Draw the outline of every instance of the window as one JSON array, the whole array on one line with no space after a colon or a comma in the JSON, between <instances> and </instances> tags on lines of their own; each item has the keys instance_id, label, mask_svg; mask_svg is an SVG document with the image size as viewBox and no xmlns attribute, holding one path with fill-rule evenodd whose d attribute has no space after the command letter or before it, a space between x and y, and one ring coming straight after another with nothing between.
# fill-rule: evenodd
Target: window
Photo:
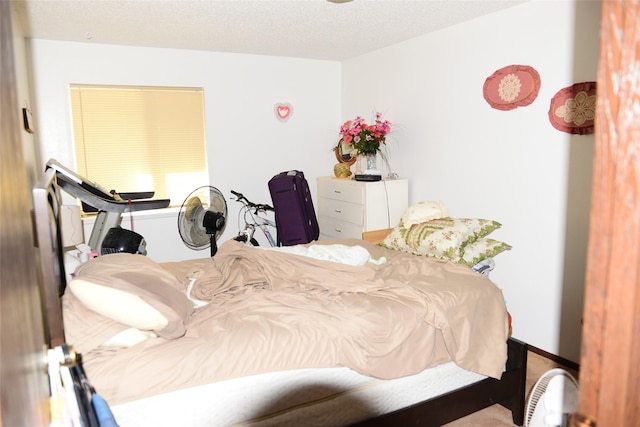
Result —
<instances>
[{"instance_id":1,"label":"window","mask_svg":"<svg viewBox=\"0 0 640 427\"><path fill-rule=\"evenodd\" d=\"M119 192L156 191L154 198L171 198L171 206L180 206L197 182L205 186L208 182L204 120L204 98L202 88L183 88L79 85L73 84L70 88L77 172L109 190L114 189Z\"/></svg>"}]
</instances>

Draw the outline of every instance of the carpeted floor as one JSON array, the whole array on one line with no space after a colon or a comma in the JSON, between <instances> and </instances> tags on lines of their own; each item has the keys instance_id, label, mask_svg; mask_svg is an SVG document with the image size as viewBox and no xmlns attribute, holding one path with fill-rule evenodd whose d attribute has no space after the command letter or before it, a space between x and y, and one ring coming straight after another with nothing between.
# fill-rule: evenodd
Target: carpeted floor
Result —
<instances>
[{"instance_id":1,"label":"carpeted floor","mask_svg":"<svg viewBox=\"0 0 640 427\"><path fill-rule=\"evenodd\" d=\"M447 427L489 427L514 426L510 411L498 404L497 404L445 425ZM547 371L553 368L558 367L565 369L577 378L578 373L549 359L529 350L527 357L528 357L527 366L527 381L526 396L527 400L530 392L538 379Z\"/></svg>"}]
</instances>

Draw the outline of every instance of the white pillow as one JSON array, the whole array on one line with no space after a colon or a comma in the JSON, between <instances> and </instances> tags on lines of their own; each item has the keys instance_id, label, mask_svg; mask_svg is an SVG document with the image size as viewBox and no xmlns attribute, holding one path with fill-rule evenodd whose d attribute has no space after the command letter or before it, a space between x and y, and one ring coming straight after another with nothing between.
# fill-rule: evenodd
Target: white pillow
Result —
<instances>
[{"instance_id":1,"label":"white pillow","mask_svg":"<svg viewBox=\"0 0 640 427\"><path fill-rule=\"evenodd\" d=\"M71 280L69 286L75 297L91 310L113 320L141 330L161 330L167 327L168 319L159 311L138 296L121 290L112 288L95 283L91 280L85 280L81 277Z\"/></svg>"},{"instance_id":2,"label":"white pillow","mask_svg":"<svg viewBox=\"0 0 640 427\"><path fill-rule=\"evenodd\" d=\"M133 328L97 313L87 307L75 297L69 286L62 298L63 316L66 342L72 345L80 353L88 353L100 347L115 348L127 348L151 338L156 338L157 334L151 331L144 331Z\"/></svg>"},{"instance_id":3,"label":"white pillow","mask_svg":"<svg viewBox=\"0 0 640 427\"><path fill-rule=\"evenodd\" d=\"M145 256L137 254L117 253L98 257L81 265L75 272L75 277L68 286L74 296L86 307L99 314L122 324L141 330L154 331L157 335L167 339L179 338L186 333L185 324L193 311L193 306L184 293L179 290L181 283L175 276Z\"/></svg>"},{"instance_id":4,"label":"white pillow","mask_svg":"<svg viewBox=\"0 0 640 427\"><path fill-rule=\"evenodd\" d=\"M401 222L407 229L413 225L436 219L440 219L448 217L448 210L442 201L421 201L407 208L401 218Z\"/></svg>"}]
</instances>

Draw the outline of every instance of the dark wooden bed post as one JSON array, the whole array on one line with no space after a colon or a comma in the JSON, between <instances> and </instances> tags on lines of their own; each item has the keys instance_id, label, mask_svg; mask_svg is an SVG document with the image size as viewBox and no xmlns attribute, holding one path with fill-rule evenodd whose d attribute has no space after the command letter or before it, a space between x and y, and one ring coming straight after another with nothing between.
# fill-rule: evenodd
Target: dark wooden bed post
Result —
<instances>
[{"instance_id":1,"label":"dark wooden bed post","mask_svg":"<svg viewBox=\"0 0 640 427\"><path fill-rule=\"evenodd\" d=\"M508 346L509 358L507 362L506 373L513 372L514 381L513 388L515 394L506 400L499 403L511 410L514 423L521 426L524 422L526 399L526 380L528 353L528 345L515 339L509 339Z\"/></svg>"}]
</instances>

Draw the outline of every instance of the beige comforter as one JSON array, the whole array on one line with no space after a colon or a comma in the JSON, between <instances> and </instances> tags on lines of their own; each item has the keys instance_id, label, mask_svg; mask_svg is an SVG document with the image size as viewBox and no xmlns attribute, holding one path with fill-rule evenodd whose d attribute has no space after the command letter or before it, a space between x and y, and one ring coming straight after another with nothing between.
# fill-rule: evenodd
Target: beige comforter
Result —
<instances>
[{"instance_id":1,"label":"beige comforter","mask_svg":"<svg viewBox=\"0 0 640 427\"><path fill-rule=\"evenodd\" d=\"M154 338L129 348L119 350L100 348L84 355L84 365L91 382L112 405L164 392L211 382L276 370L346 366L364 374L385 379L412 374L452 359L464 369L499 378L506 362L507 314L501 290L487 278L457 264L390 251L359 240L345 242L364 246L374 258L385 257L387 262L380 265L351 266L295 255L248 247L232 241L222 244L214 259L162 264L186 285L188 276L197 277L192 296L211 303L194 311L186 325L187 332L183 337L173 340Z\"/></svg>"}]
</instances>

